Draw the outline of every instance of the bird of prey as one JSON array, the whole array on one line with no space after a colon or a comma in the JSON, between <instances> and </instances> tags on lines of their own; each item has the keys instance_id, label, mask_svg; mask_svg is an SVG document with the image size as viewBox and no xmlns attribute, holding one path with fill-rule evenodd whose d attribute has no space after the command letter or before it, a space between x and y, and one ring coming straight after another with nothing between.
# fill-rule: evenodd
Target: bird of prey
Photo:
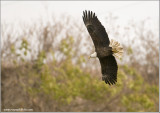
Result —
<instances>
[{"instance_id":1,"label":"bird of prey","mask_svg":"<svg viewBox=\"0 0 160 113\"><path fill-rule=\"evenodd\" d=\"M102 76L102 80L106 82L104 83L111 85L116 84L117 80L117 74L118 68L117 63L115 57L120 58L121 58L123 53L123 49L119 42L116 41L112 39L110 41L108 35L104 27L98 19L96 15L91 11L85 11L87 10L83 11L83 15L82 17L85 25L90 35L95 47L95 52L89 56L91 57L89 58L94 58L98 57L99 61L100 61Z\"/></svg>"}]
</instances>

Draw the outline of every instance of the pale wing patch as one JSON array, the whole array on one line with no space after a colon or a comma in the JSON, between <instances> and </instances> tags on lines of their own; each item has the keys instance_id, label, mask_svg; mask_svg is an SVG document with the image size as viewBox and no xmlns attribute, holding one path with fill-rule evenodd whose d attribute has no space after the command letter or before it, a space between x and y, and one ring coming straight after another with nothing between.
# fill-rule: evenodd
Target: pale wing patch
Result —
<instances>
[{"instance_id":1,"label":"pale wing patch","mask_svg":"<svg viewBox=\"0 0 160 113\"><path fill-rule=\"evenodd\" d=\"M112 39L110 41L110 45L108 46L112 47L113 55L114 56L117 58L121 59L123 55L123 48L119 42Z\"/></svg>"}]
</instances>

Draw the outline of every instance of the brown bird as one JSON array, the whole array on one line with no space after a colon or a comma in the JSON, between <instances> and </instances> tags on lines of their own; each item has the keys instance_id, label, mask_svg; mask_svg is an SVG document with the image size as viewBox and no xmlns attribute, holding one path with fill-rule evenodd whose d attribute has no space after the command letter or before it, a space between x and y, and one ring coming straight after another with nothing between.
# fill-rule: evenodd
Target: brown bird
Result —
<instances>
[{"instance_id":1,"label":"brown bird","mask_svg":"<svg viewBox=\"0 0 160 113\"><path fill-rule=\"evenodd\" d=\"M108 35L104 27L98 19L96 15L91 11L83 11L83 20L86 27L90 35L95 47L95 52L89 56L91 57L89 58L94 58L98 57L99 60L101 65L102 79L107 84L112 85L116 83L117 81L117 76L118 66L115 57L120 58L121 58L123 53L123 49L119 43L117 41L113 40L110 41L108 37Z\"/></svg>"}]
</instances>

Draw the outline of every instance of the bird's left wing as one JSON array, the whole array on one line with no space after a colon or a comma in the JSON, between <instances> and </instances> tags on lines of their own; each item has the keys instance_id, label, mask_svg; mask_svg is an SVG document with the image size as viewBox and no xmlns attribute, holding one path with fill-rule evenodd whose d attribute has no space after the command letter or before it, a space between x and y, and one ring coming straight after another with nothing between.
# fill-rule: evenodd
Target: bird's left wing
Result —
<instances>
[{"instance_id":1,"label":"bird's left wing","mask_svg":"<svg viewBox=\"0 0 160 113\"><path fill-rule=\"evenodd\" d=\"M111 85L111 84L115 84L117 81L117 74L118 68L116 60L114 56L112 55L108 56L102 58L99 58L99 59L101 66L102 76L102 80L106 82L104 83Z\"/></svg>"},{"instance_id":2,"label":"bird's left wing","mask_svg":"<svg viewBox=\"0 0 160 113\"><path fill-rule=\"evenodd\" d=\"M109 46L110 41L109 40L107 33L104 27L98 19L97 16L94 15L96 14L91 11L84 11L83 14L83 19L85 26L86 26L89 33L92 39L96 49L97 45L99 47Z\"/></svg>"}]
</instances>

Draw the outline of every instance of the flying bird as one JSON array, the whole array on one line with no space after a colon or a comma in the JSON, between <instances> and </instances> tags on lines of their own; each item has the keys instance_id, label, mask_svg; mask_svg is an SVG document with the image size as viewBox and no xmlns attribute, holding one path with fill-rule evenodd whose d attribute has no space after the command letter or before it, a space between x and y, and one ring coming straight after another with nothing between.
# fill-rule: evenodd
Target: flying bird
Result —
<instances>
[{"instance_id":1,"label":"flying bird","mask_svg":"<svg viewBox=\"0 0 160 113\"><path fill-rule=\"evenodd\" d=\"M123 49L119 42L112 39L110 41L108 35L104 27L98 19L96 15L91 11L85 11L87 10L83 11L83 15L82 17L85 25L90 35L95 47L95 52L89 56L91 57L89 58L96 58L98 57L101 66L102 80L106 82L104 83L111 85L116 84L117 80L117 76L118 66L115 57L122 59L121 58L123 53Z\"/></svg>"}]
</instances>

